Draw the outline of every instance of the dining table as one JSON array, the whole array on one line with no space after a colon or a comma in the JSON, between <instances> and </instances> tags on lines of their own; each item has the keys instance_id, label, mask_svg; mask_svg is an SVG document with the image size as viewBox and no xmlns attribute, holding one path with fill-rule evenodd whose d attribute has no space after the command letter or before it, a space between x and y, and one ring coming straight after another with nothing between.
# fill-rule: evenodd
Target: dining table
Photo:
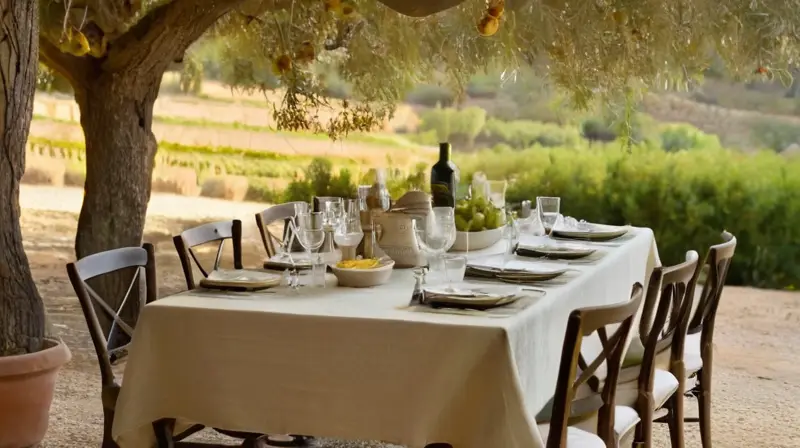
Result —
<instances>
[{"instance_id":1,"label":"dining table","mask_svg":"<svg viewBox=\"0 0 800 448\"><path fill-rule=\"evenodd\" d=\"M197 289L164 297L144 307L137 323L113 423L112 437L122 448L152 447L155 440L152 423L163 418L176 418L175 433L197 422L209 427L266 434L305 434L319 437L354 440L377 440L415 448L438 442L451 444L454 448L536 448L545 446L534 416L554 395L568 315L577 308L615 304L629 299L633 283L646 283L652 270L660 263L652 230L632 226L624 237L609 243L575 242L596 249L598 256L588 263L535 259L515 260L533 266L566 267L569 272L560 280L522 288L530 293L525 306L512 314L428 312L409 306L416 281L412 270L395 269L388 283L371 288L305 287L295 290L284 286L247 293ZM504 253L508 246L502 240L490 248L465 254L470 262ZM539 244L547 237L522 236L521 243Z\"/></svg>"}]
</instances>

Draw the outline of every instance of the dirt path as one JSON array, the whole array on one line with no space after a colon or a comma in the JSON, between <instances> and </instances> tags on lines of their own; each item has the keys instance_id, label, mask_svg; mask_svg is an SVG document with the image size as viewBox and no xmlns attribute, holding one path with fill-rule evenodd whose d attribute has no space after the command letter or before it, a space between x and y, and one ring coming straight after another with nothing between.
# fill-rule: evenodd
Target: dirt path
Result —
<instances>
[{"instance_id":1,"label":"dirt path","mask_svg":"<svg viewBox=\"0 0 800 448\"><path fill-rule=\"evenodd\" d=\"M800 294L796 293L729 287L725 292L717 321L713 409L713 429L715 448L738 448L743 447L784 448L797 447L800 440L800 353L796 348L800 345ZM64 339L74 353L74 359L66 368L58 383L50 430L43 446L70 448L98 446L102 430L102 416L99 395L99 378L96 360L77 301L66 277L64 264L74 258L72 247L81 195L79 190L23 186L21 204L23 208L22 223L26 249L37 283L44 298L53 332ZM264 204L232 203L207 199L154 194L146 228L146 240L156 243L161 295L177 292L184 287L180 269L170 237L182 229L219 217L240 217L246 221ZM249 230L245 239L245 265L256 265L261 257L262 249L255 233ZM351 443L320 441L318 447L391 448L376 442ZM698 429L687 424L687 448L700 447ZM657 427L656 447L669 447L665 428ZM691 416L697 408L691 403L686 411Z\"/></svg>"}]
</instances>

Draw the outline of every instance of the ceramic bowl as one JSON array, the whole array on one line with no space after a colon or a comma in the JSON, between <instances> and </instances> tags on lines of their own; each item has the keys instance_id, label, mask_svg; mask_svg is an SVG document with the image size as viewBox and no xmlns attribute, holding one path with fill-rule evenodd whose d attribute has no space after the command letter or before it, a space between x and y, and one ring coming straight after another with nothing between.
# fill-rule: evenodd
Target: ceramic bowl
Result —
<instances>
[{"instance_id":1,"label":"ceramic bowl","mask_svg":"<svg viewBox=\"0 0 800 448\"><path fill-rule=\"evenodd\" d=\"M471 251L484 249L493 245L500 241L502 238L502 228L475 232L457 232L455 242L450 251Z\"/></svg>"},{"instance_id":2,"label":"ceramic bowl","mask_svg":"<svg viewBox=\"0 0 800 448\"><path fill-rule=\"evenodd\" d=\"M335 266L330 266L338 281L338 285L345 287L361 288L377 286L385 283L390 279L395 262L391 260L387 260L378 267L373 269L349 269L339 268Z\"/></svg>"}]
</instances>

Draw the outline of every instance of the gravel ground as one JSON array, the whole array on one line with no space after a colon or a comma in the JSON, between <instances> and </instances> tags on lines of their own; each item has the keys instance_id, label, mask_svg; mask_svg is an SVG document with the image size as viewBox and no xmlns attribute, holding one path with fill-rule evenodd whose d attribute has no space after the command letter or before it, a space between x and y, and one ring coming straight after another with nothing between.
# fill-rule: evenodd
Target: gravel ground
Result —
<instances>
[{"instance_id":1,"label":"gravel ground","mask_svg":"<svg viewBox=\"0 0 800 448\"><path fill-rule=\"evenodd\" d=\"M713 409L713 435L715 448L763 447L768 448L800 447L800 353L796 348L800 343L800 293L729 287L725 291L717 321ZM65 273L64 264L73 259L73 240L82 193L78 190L23 186L21 195L22 225L26 248L37 283L43 296L54 332L66 341L75 356L59 377L49 431L43 447L76 448L98 446L102 431L102 414L99 396L99 373L84 320ZM146 230L146 239L156 244L160 278L160 295L176 292L182 288L183 279L170 237L182 229L211 219L215 216L238 217L249 223L253 214L263 208L263 204L239 203L156 194L152 198ZM256 265L261 257L261 248L254 225L246 227L245 264ZM345 442L321 440L314 446L334 448L399 448L376 442ZM687 425L686 444L687 448L700 447L699 432L695 425ZM655 447L669 447L666 429L657 425ZM203 432L201 439L220 439L216 434ZM687 407L687 415L697 411L691 400Z\"/></svg>"}]
</instances>

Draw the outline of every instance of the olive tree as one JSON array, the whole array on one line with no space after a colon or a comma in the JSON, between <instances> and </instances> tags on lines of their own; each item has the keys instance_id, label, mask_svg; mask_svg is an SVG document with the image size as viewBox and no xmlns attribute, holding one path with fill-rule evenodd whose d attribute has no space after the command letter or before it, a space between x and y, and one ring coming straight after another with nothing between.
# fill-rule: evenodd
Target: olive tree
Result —
<instances>
[{"instance_id":1,"label":"olive tree","mask_svg":"<svg viewBox=\"0 0 800 448\"><path fill-rule=\"evenodd\" d=\"M141 244L157 142L152 132L153 108L163 74L174 61L180 61L191 44L204 34L226 38L229 58L244 58L271 65L282 84L284 97L268 109L280 129L326 132L334 138L353 130L369 130L392 114L394 105L417 83L437 81L462 89L471 75L488 67L501 67L512 83L519 67L534 66L557 87L569 93L576 107L586 106L595 99L628 98L649 87L672 88L689 85L697 79L716 53L741 77L788 77L786 67L797 59L800 0L307 0L41 0L41 60L70 80L80 109L85 138L87 173L75 247L78 258L107 249ZM355 99L338 104L332 119L316 112L329 106L323 80L314 68L319 62L336 66L342 77L353 85ZM110 298L125 287L118 278L96 288ZM241 79L241 85L255 85L252 80Z\"/></svg>"}]
</instances>

